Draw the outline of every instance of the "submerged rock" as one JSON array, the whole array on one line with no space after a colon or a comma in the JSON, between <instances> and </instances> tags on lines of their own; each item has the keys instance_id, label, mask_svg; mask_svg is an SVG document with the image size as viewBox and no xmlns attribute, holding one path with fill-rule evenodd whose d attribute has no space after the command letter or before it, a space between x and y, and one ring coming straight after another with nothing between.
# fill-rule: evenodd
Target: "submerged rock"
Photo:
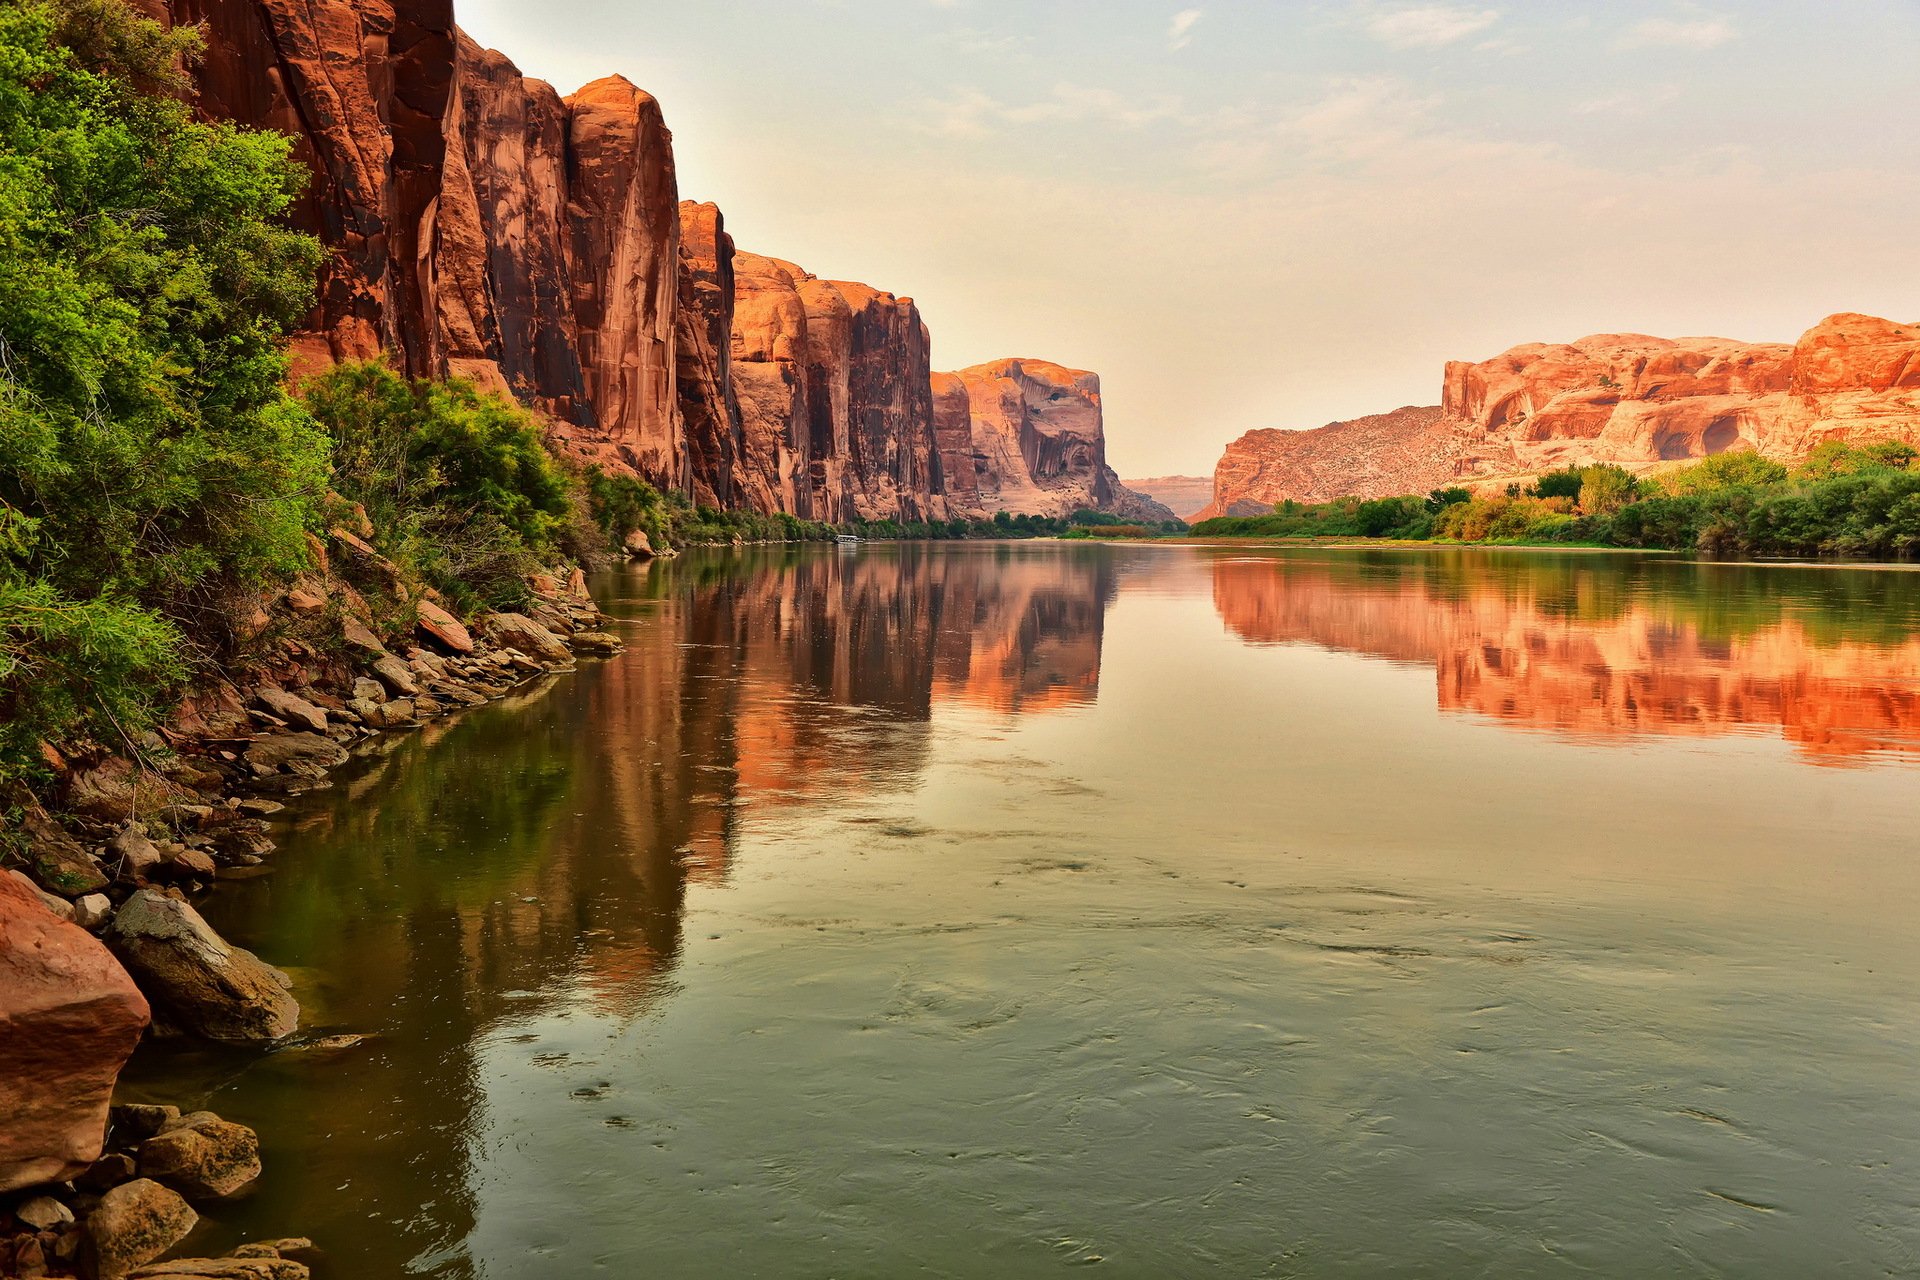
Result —
<instances>
[{"instance_id":1,"label":"submerged rock","mask_svg":"<svg viewBox=\"0 0 1920 1280\"><path fill-rule=\"evenodd\" d=\"M210 1040L241 1043L278 1041L298 1029L299 1007L289 990L289 980L250 952L226 943L191 906L151 890L140 890L121 907L105 937L149 997L181 1028Z\"/></svg>"},{"instance_id":2,"label":"submerged rock","mask_svg":"<svg viewBox=\"0 0 1920 1280\"><path fill-rule=\"evenodd\" d=\"M50 914L29 888L13 877L0 876L0 1192L67 1179L82 1173L102 1152L113 1083L149 1020L149 1007L132 980L96 938Z\"/></svg>"}]
</instances>

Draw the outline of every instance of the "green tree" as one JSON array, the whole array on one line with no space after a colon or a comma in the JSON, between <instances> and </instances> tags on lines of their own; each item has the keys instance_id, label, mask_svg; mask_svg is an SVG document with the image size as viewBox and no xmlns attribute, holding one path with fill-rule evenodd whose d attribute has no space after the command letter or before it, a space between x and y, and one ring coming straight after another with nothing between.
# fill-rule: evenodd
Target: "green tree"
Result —
<instances>
[{"instance_id":1,"label":"green tree","mask_svg":"<svg viewBox=\"0 0 1920 1280\"><path fill-rule=\"evenodd\" d=\"M120 738L146 723L191 656L227 645L229 604L246 588L305 563L304 531L325 485L326 442L281 387L287 366L279 340L309 305L319 246L276 223L300 185L285 137L196 120L180 92L176 61L192 52L193 32L168 32L113 0L18 0L0 6L0 526L0 777L28 769L34 740L84 733Z\"/></svg>"}]
</instances>

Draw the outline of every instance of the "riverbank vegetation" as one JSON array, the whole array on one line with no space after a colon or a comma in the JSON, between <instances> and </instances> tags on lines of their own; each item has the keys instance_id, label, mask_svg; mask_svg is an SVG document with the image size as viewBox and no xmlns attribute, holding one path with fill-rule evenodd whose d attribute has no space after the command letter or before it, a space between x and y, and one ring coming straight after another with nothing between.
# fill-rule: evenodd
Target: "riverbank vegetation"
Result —
<instances>
[{"instance_id":1,"label":"riverbank vegetation","mask_svg":"<svg viewBox=\"0 0 1920 1280\"><path fill-rule=\"evenodd\" d=\"M1793 468L1750 453L1722 454L1654 477L1638 478L1613 465L1572 468L1539 476L1529 487L1511 486L1503 493L1475 495L1458 488L1411 496L1314 504L1281 503L1272 515L1208 520L1193 526L1195 536L1293 538L1324 537L1529 545L1582 545L1686 551L1721 556L1823 556L1902 559L1920 553L1920 450L1896 441L1856 445L1829 441Z\"/></svg>"}]
</instances>

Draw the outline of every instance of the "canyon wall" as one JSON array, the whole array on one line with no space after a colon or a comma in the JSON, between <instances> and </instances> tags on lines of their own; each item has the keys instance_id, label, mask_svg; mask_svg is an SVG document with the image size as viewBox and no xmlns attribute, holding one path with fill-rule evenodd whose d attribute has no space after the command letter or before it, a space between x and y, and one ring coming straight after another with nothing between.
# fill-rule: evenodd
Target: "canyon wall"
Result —
<instances>
[{"instance_id":1,"label":"canyon wall","mask_svg":"<svg viewBox=\"0 0 1920 1280\"><path fill-rule=\"evenodd\" d=\"M1169 520L1174 514L1152 499L1126 489L1107 462L1099 375L1036 359L1004 359L944 375L938 384L949 428L950 474L971 470L970 514L988 516L1000 512L1060 517L1082 508L1115 512L1136 519ZM964 469L958 451L959 397L964 393L970 420L971 456Z\"/></svg>"},{"instance_id":2,"label":"canyon wall","mask_svg":"<svg viewBox=\"0 0 1920 1280\"><path fill-rule=\"evenodd\" d=\"M318 6L293 0L139 0L154 17L203 28L207 54L197 68L201 108L211 116L286 132L312 178L292 217L328 249L315 308L294 343L297 376L336 361L385 354L413 377L464 376L514 396L549 419L551 442L573 456L683 491L702 504L825 519L935 520L1000 510L980 495L979 434L1009 432L1010 449L989 459L986 478L1015 497L1008 510L1061 514L1077 505L1121 508L1133 499L1106 468L1096 381L1071 404L978 421L947 378L933 379L930 333L912 299L862 284L821 279L789 262L737 252L717 207L680 202L671 135L655 99L618 75L594 81L567 98L459 32L450 0L363 0Z\"/></svg>"},{"instance_id":3,"label":"canyon wall","mask_svg":"<svg viewBox=\"0 0 1920 1280\"><path fill-rule=\"evenodd\" d=\"M1793 344L1756 344L1718 338L1665 339L1634 334L1595 335L1570 344L1529 344L1479 363L1451 362L1445 368L1441 404L1304 431L1254 431L1231 444L1216 470L1213 501L1203 515L1252 514L1286 498L1308 501L1422 492L1445 485L1511 481L1565 466L1610 462L1644 474L1722 452L1747 449L1784 461L1798 460L1824 441L1920 440L1920 326L1854 314L1829 316Z\"/></svg>"}]
</instances>

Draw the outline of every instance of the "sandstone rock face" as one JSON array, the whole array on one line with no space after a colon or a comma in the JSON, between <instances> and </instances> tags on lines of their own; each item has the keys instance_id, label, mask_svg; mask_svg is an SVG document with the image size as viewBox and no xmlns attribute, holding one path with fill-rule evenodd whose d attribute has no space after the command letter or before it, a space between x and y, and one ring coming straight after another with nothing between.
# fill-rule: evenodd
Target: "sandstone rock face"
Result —
<instances>
[{"instance_id":1,"label":"sandstone rock face","mask_svg":"<svg viewBox=\"0 0 1920 1280\"><path fill-rule=\"evenodd\" d=\"M1350 495L1366 497L1425 492L1453 481L1467 464L1467 434L1462 424L1437 407L1410 408L1304 431L1264 429L1249 432L1230 444L1215 470L1212 501L1194 517L1198 521L1225 515L1270 514L1275 503L1287 499L1316 503Z\"/></svg>"},{"instance_id":2,"label":"sandstone rock face","mask_svg":"<svg viewBox=\"0 0 1920 1280\"><path fill-rule=\"evenodd\" d=\"M113 1083L149 1021L148 1004L107 949L81 928L58 919L43 906L31 888L14 877L0 875L0 1117L0 1192L75 1177L102 1153Z\"/></svg>"},{"instance_id":3,"label":"sandstone rock face","mask_svg":"<svg viewBox=\"0 0 1920 1280\"><path fill-rule=\"evenodd\" d=\"M956 373L933 373L931 385L935 440L950 508L957 513L971 512L979 506L979 485L975 462L971 400L965 380Z\"/></svg>"},{"instance_id":4,"label":"sandstone rock face","mask_svg":"<svg viewBox=\"0 0 1920 1280\"><path fill-rule=\"evenodd\" d=\"M143 889L130 897L117 913L107 935L111 947L173 1023L209 1040L241 1043L279 1040L297 1030L299 1010L284 976L247 951L227 943L188 904Z\"/></svg>"},{"instance_id":5,"label":"sandstone rock face","mask_svg":"<svg viewBox=\"0 0 1920 1280\"><path fill-rule=\"evenodd\" d=\"M1920 442L1920 324L1903 324L1859 314L1828 317L1793 344L1755 344L1720 338L1666 339L1635 334L1594 335L1570 344L1529 344L1479 363L1452 362L1445 367L1442 405L1303 432L1255 431L1233 443L1216 470L1214 498L1205 515L1264 511L1283 498L1310 501L1424 491L1440 485L1526 477L1559 467L1607 462L1645 474L1725 451L1748 450L1789 462L1829 440Z\"/></svg>"},{"instance_id":6,"label":"sandstone rock face","mask_svg":"<svg viewBox=\"0 0 1920 1280\"><path fill-rule=\"evenodd\" d=\"M974 481L970 507L973 514L990 516L998 511L1061 517L1077 509L1116 510L1138 519L1173 519L1173 513L1149 499L1125 489L1106 461L1103 410L1098 374L1033 359L1006 359L961 370L941 386L950 399L963 387L969 403Z\"/></svg>"},{"instance_id":7,"label":"sandstone rock face","mask_svg":"<svg viewBox=\"0 0 1920 1280\"><path fill-rule=\"evenodd\" d=\"M734 246L716 205L682 202L679 207L680 231L676 337L676 368L678 404L695 501L723 508L742 507L763 512L782 510L777 499L778 459L759 450L747 455L731 369L735 301Z\"/></svg>"},{"instance_id":8,"label":"sandstone rock face","mask_svg":"<svg viewBox=\"0 0 1920 1280\"><path fill-rule=\"evenodd\" d=\"M913 300L858 283L823 280L788 262L736 253L717 208L680 202L671 138L656 100L618 75L593 82L566 99L457 30L450 0L365 0L326 6L283 0L140 0L148 10L206 32L201 104L211 115L289 132L314 179L293 220L330 250L317 307L295 345L299 370L387 351L412 376L461 375L510 394L550 419L549 440L576 457L689 493L698 502L827 520L946 518L950 478L960 511L995 510L978 494L978 443L953 382L942 380L938 426L928 331ZM1013 433L990 452L987 474L1021 511L1130 502L1104 465L1096 379L1074 402L993 426Z\"/></svg>"},{"instance_id":9,"label":"sandstone rock face","mask_svg":"<svg viewBox=\"0 0 1920 1280\"><path fill-rule=\"evenodd\" d=\"M823 280L786 261L743 254L736 256L736 299L731 353L741 416L742 452L765 479L768 496L796 514L824 520L945 518L941 458L934 439L930 336L913 301L857 283Z\"/></svg>"},{"instance_id":10,"label":"sandstone rock face","mask_svg":"<svg viewBox=\"0 0 1920 1280\"><path fill-rule=\"evenodd\" d=\"M608 443L639 473L685 489L690 479L677 410L674 318L679 292L679 201L670 137L657 101L618 75L590 83L569 98L568 171L574 307L594 439Z\"/></svg>"},{"instance_id":11,"label":"sandstone rock face","mask_svg":"<svg viewBox=\"0 0 1920 1280\"><path fill-rule=\"evenodd\" d=\"M773 509L818 518L813 489L808 310L797 280L786 264L757 255L737 254L734 260L734 298L730 346L730 368L740 420L740 453L766 483Z\"/></svg>"}]
</instances>

